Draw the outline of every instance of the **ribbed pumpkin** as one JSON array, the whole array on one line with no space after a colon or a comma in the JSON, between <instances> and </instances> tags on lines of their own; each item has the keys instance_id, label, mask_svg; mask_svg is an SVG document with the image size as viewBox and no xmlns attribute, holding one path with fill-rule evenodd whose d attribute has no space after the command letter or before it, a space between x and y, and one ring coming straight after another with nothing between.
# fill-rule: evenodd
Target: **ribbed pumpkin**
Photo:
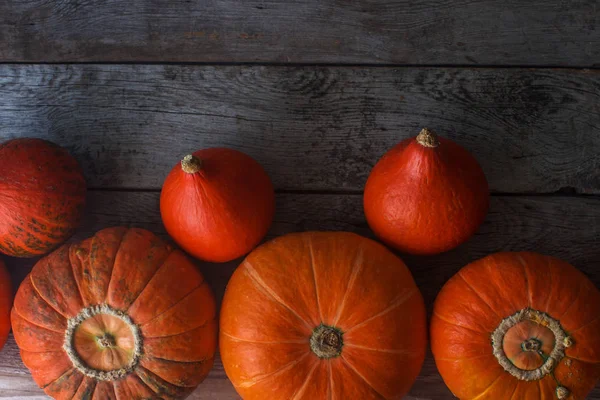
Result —
<instances>
[{"instance_id":1,"label":"ribbed pumpkin","mask_svg":"<svg viewBox=\"0 0 600 400\"><path fill-rule=\"evenodd\" d=\"M446 283L435 302L431 326L432 349L438 369L450 390L460 399L515 399L524 400L557 399L583 400L594 387L600 375L600 292L586 276L564 261L534 253L497 253L477 261L465 267Z\"/></svg>"},{"instance_id":2,"label":"ribbed pumpkin","mask_svg":"<svg viewBox=\"0 0 600 400\"><path fill-rule=\"evenodd\" d=\"M212 366L216 348L217 332L215 302L212 292L200 272L181 251L173 249L151 233L141 229L109 228L80 243L63 246L38 262L19 288L11 315L14 335L24 363L30 370L36 383L49 395L57 399L173 399L186 397L205 378Z\"/></svg>"},{"instance_id":3,"label":"ribbed pumpkin","mask_svg":"<svg viewBox=\"0 0 600 400\"><path fill-rule=\"evenodd\" d=\"M365 187L364 200L364 210L369 225L378 237L391 246L401 251L414 254L437 254L451 249L466 241L475 232L486 216L489 205L489 191L487 181L481 168L473 156L459 145L449 140L438 136L428 129L423 129L417 137L404 140L385 154L372 170Z\"/></svg>"},{"instance_id":4,"label":"ribbed pumpkin","mask_svg":"<svg viewBox=\"0 0 600 400\"><path fill-rule=\"evenodd\" d=\"M313 232L287 235L271 241L254 250L234 273L227 287L221 310L220 350L225 371L240 395L246 400L385 399L399 399L408 392L420 371L426 350L426 315L422 297L406 265L382 245L354 234L341 232Z\"/></svg>"},{"instance_id":5,"label":"ribbed pumpkin","mask_svg":"<svg viewBox=\"0 0 600 400\"><path fill-rule=\"evenodd\" d=\"M266 234L273 220L275 206L274 191L271 181L261 165L249 156L236 150L224 148L212 148L198 151L185 157L180 164L176 165L165 180L160 199L161 216L166 229L170 235L183 249L193 256L206 261L219 262L226 262L242 256L254 248Z\"/></svg>"},{"instance_id":6,"label":"ribbed pumpkin","mask_svg":"<svg viewBox=\"0 0 600 400\"><path fill-rule=\"evenodd\" d=\"M10 312L12 305L12 290L10 276L3 261L0 258L0 349L2 349L5 344L9 334L11 326L10 321Z\"/></svg>"},{"instance_id":7,"label":"ribbed pumpkin","mask_svg":"<svg viewBox=\"0 0 600 400\"><path fill-rule=\"evenodd\" d=\"M0 145L0 252L17 257L31 257L47 253L72 235L80 220L84 208L86 187L81 168L75 159L64 149L50 142L39 139L14 139Z\"/></svg>"}]
</instances>

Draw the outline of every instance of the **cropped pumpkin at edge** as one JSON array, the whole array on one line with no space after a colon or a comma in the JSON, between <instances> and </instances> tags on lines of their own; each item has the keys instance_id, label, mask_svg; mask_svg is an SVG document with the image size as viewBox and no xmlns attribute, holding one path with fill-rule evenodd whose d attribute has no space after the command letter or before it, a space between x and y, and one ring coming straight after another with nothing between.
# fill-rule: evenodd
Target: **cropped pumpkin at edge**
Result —
<instances>
[{"instance_id":1,"label":"cropped pumpkin at edge","mask_svg":"<svg viewBox=\"0 0 600 400\"><path fill-rule=\"evenodd\" d=\"M38 385L50 396L57 399L97 398L101 399L160 398L177 399L186 397L204 380L212 367L217 344L216 304L212 291L198 269L186 255L168 245L151 233L142 229L108 228L79 243L65 245L38 261L17 292L11 315L14 336L24 362Z\"/></svg>"},{"instance_id":2,"label":"cropped pumpkin at edge","mask_svg":"<svg viewBox=\"0 0 600 400\"><path fill-rule=\"evenodd\" d=\"M173 168L164 182L160 198L161 217L168 233L186 252L204 261L217 262L226 262L247 254L264 238L272 223L275 211L275 199L273 186L269 177L261 165L251 157L239 151L225 148L211 148L200 150L187 156Z\"/></svg>"},{"instance_id":3,"label":"cropped pumpkin at edge","mask_svg":"<svg viewBox=\"0 0 600 400\"><path fill-rule=\"evenodd\" d=\"M473 235L484 220L489 207L489 187L484 173L476 159L465 149L452 141L438 136L428 129L423 129L417 137L404 140L387 152L376 164L369 175L364 192L364 209L367 222L376 235L387 244L403 252L426 255L441 253L452 249L463 243Z\"/></svg>"},{"instance_id":4,"label":"cropped pumpkin at edge","mask_svg":"<svg viewBox=\"0 0 600 400\"><path fill-rule=\"evenodd\" d=\"M570 264L555 258L527 252L515 253L494 253L463 268L445 284L434 303L434 309L430 327L432 351L439 371L449 389L460 399L513 399L532 400L545 399L576 400L585 399L600 378L600 292L586 276Z\"/></svg>"},{"instance_id":5,"label":"cropped pumpkin at edge","mask_svg":"<svg viewBox=\"0 0 600 400\"><path fill-rule=\"evenodd\" d=\"M228 284L222 304L220 319L220 351L225 372L244 400L300 400L326 399L331 392L338 399L397 399L407 394L419 373L425 357L427 333L424 301L406 265L383 245L355 234L346 232L308 232L285 235L267 242L250 253L234 273Z\"/></svg>"},{"instance_id":6,"label":"cropped pumpkin at edge","mask_svg":"<svg viewBox=\"0 0 600 400\"><path fill-rule=\"evenodd\" d=\"M31 257L44 254L52 250L71 236L80 222L85 207L86 185L82 170L77 161L63 148L46 140L31 138L12 139L0 145L0 211L0 252L16 257Z\"/></svg>"},{"instance_id":7,"label":"cropped pumpkin at edge","mask_svg":"<svg viewBox=\"0 0 600 400\"><path fill-rule=\"evenodd\" d=\"M10 312L12 305L12 289L10 276L4 262L0 258L0 351L6 343L11 328L10 317Z\"/></svg>"}]
</instances>

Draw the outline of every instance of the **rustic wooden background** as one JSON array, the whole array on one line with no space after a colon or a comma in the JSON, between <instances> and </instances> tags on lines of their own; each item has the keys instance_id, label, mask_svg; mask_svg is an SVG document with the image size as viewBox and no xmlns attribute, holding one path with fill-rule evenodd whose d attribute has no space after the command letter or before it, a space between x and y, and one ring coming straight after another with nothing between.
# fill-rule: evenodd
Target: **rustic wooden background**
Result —
<instances>
[{"instance_id":1,"label":"rustic wooden background","mask_svg":"<svg viewBox=\"0 0 600 400\"><path fill-rule=\"evenodd\" d=\"M229 146L246 152L265 165L277 188L277 213L269 237L302 230L348 230L372 237L362 211L362 190L371 167L390 146L427 126L465 146L478 158L488 177L492 192L491 210L481 229L469 242L448 253L432 257L401 256L410 267L429 307L444 282L466 263L498 250L533 250L563 258L581 269L600 287L600 3L596 0L419 0L58 0L1 0L0 5L0 140L31 136L47 138L70 149L83 166L89 187L87 217L73 240L86 238L105 226L124 225L144 227L166 238L158 210L159 189L168 171L185 153L208 146ZM0 399L45 399L22 364L12 337L0 355ZM452 399L429 356L408 400ZM219 362L191 399L238 399ZM198 263L220 299L237 261L221 265ZM36 261L4 257L16 287ZM600 399L600 385L589 399Z\"/></svg>"}]
</instances>

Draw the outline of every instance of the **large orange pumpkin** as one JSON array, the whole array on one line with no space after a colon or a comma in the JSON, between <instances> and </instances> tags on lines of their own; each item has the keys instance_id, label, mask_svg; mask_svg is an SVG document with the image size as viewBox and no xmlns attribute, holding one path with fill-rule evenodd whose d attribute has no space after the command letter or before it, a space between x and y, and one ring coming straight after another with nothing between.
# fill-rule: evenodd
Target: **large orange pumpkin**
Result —
<instances>
[{"instance_id":1,"label":"large orange pumpkin","mask_svg":"<svg viewBox=\"0 0 600 400\"><path fill-rule=\"evenodd\" d=\"M534 253L497 253L477 261L465 267L446 283L435 302L431 326L432 349L438 369L450 390L461 399L476 399L480 400L513 399L527 400L556 399L584 400L600 376L600 292L586 276L564 261Z\"/></svg>"},{"instance_id":2,"label":"large orange pumpkin","mask_svg":"<svg viewBox=\"0 0 600 400\"><path fill-rule=\"evenodd\" d=\"M0 349L2 349L5 344L8 337L11 325L10 324L10 310L12 306L12 288L9 274L2 260L0 258Z\"/></svg>"},{"instance_id":3,"label":"large orange pumpkin","mask_svg":"<svg viewBox=\"0 0 600 400\"><path fill-rule=\"evenodd\" d=\"M407 393L415 380L423 363L426 347L426 315L422 297L406 265L382 245L354 234L341 232L311 232L280 237L254 250L236 270L227 287L221 310L220 350L225 371L240 395L246 400L383 399L398 399Z\"/></svg>"},{"instance_id":4,"label":"large orange pumpkin","mask_svg":"<svg viewBox=\"0 0 600 400\"><path fill-rule=\"evenodd\" d=\"M201 274L182 252L171 248L151 233L142 229L109 228L80 243L63 246L38 262L19 288L11 315L14 335L24 363L30 370L36 383L49 395L57 399L173 399L186 397L205 378L212 366L216 348L217 330L215 302L212 292Z\"/></svg>"},{"instance_id":5,"label":"large orange pumpkin","mask_svg":"<svg viewBox=\"0 0 600 400\"><path fill-rule=\"evenodd\" d=\"M274 191L271 181L261 165L249 156L236 150L224 148L213 148L198 151L185 157L180 164L176 165L165 180L160 199L161 216L167 231L180 246L190 254L202 260L216 262L226 262L242 256L254 248L266 234L273 220L275 205Z\"/></svg>"},{"instance_id":6,"label":"large orange pumpkin","mask_svg":"<svg viewBox=\"0 0 600 400\"><path fill-rule=\"evenodd\" d=\"M373 231L381 240L403 252L418 254L435 254L449 250L466 241L475 232L486 216L489 205L489 191L487 181L481 168L473 156L463 148L450 140L439 137L429 129L423 129L417 137L404 140L385 154L372 170L365 187L364 198L364 208L367 221Z\"/></svg>"},{"instance_id":7,"label":"large orange pumpkin","mask_svg":"<svg viewBox=\"0 0 600 400\"><path fill-rule=\"evenodd\" d=\"M81 218L85 202L86 185L80 166L74 158L64 149L50 142L39 139L14 139L0 145L0 252L17 257L30 257L47 253L72 235Z\"/></svg>"}]
</instances>

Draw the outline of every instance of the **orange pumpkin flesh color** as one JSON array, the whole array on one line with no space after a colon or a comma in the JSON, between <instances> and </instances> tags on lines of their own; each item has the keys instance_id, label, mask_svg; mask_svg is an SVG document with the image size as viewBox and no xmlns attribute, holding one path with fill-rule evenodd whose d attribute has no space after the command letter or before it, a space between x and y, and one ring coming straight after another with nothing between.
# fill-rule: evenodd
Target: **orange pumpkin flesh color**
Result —
<instances>
[{"instance_id":1,"label":"orange pumpkin flesh color","mask_svg":"<svg viewBox=\"0 0 600 400\"><path fill-rule=\"evenodd\" d=\"M76 160L64 149L50 142L39 139L14 139L0 145L0 252L17 257L31 257L47 253L72 235L81 218L85 203L86 186L82 171Z\"/></svg>"},{"instance_id":2,"label":"orange pumpkin flesh color","mask_svg":"<svg viewBox=\"0 0 600 400\"><path fill-rule=\"evenodd\" d=\"M217 337L216 307L214 297L204 278L191 261L180 250L174 250L151 233L141 229L109 228L80 243L63 246L39 261L21 285L17 293L11 315L14 335L24 363L30 370L36 383L50 396L56 399L172 399L186 397L206 377L213 364Z\"/></svg>"},{"instance_id":3,"label":"orange pumpkin flesh color","mask_svg":"<svg viewBox=\"0 0 600 400\"><path fill-rule=\"evenodd\" d=\"M11 326L10 321L10 310L12 306L12 289L10 276L2 260L0 258L0 349L2 349L5 344L8 337Z\"/></svg>"},{"instance_id":4,"label":"orange pumpkin flesh color","mask_svg":"<svg viewBox=\"0 0 600 400\"><path fill-rule=\"evenodd\" d=\"M432 349L436 364L447 386L459 399L518 399L523 400L556 399L583 400L594 387L600 375L600 292L586 276L564 261L534 253L496 253L466 266L447 282L436 299L430 328Z\"/></svg>"},{"instance_id":5,"label":"orange pumpkin flesh color","mask_svg":"<svg viewBox=\"0 0 600 400\"><path fill-rule=\"evenodd\" d=\"M236 150L221 148L213 148L198 151L185 157L180 164L175 166L164 182L160 200L161 216L166 229L172 238L188 253L202 260L214 262L226 262L242 256L254 248L266 234L273 220L275 205L274 191L270 179L260 164L249 156Z\"/></svg>"},{"instance_id":6,"label":"orange pumpkin flesh color","mask_svg":"<svg viewBox=\"0 0 600 400\"><path fill-rule=\"evenodd\" d=\"M220 321L220 351L225 370L237 391L245 400L384 399L399 399L408 392L420 371L426 351L426 316L423 299L406 265L382 245L354 234L342 232L311 232L283 236L273 240L253 251L234 273L227 287L222 306Z\"/></svg>"},{"instance_id":7,"label":"orange pumpkin flesh color","mask_svg":"<svg viewBox=\"0 0 600 400\"><path fill-rule=\"evenodd\" d=\"M367 221L373 231L382 241L403 252L415 254L437 254L451 249L464 242L473 235L486 216L489 205L489 189L484 173L474 157L463 148L450 140L439 137L429 129L423 129L418 136L401 142L385 154L372 170L365 187L364 200L364 208Z\"/></svg>"}]
</instances>

